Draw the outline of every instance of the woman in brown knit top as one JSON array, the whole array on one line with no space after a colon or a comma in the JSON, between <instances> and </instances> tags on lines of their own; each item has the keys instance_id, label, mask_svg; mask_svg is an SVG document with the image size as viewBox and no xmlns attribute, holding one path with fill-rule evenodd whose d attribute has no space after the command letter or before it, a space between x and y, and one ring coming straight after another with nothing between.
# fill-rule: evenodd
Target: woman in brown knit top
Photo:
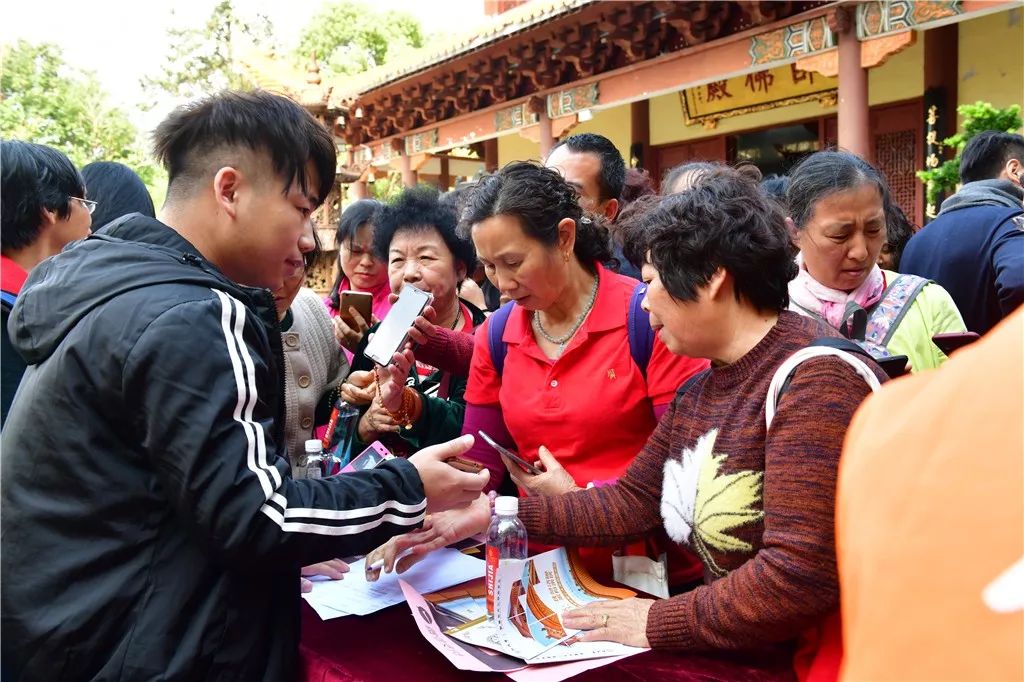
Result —
<instances>
[{"instance_id":1,"label":"woman in brown knit top","mask_svg":"<svg viewBox=\"0 0 1024 682\"><path fill-rule=\"evenodd\" d=\"M780 658L789 660L799 636L819 626L838 606L833 513L837 464L845 431L857 406L870 390L864 379L839 357L818 357L799 364L768 428L765 413L769 382L782 362L817 338L837 335L829 326L787 311L787 283L795 276L794 251L781 213L751 179L722 166L682 194L652 199L635 234L644 234L648 261L643 268L651 324L672 353L711 359L713 368L682 389L629 469L615 485L579 491L555 497L530 497L520 501L519 513L533 541L574 545L610 545L646 536L662 525L672 539L695 550L704 564L705 585L662 601L639 598L601 603L566 616L565 626L590 630L585 638L691 651L727 650L768 653L775 671ZM389 570L397 551L413 546L413 553L398 564L401 571L429 550L485 530L491 514L487 498L481 498L467 511L434 515L422 529L376 550L369 560L383 555Z\"/></svg>"}]
</instances>

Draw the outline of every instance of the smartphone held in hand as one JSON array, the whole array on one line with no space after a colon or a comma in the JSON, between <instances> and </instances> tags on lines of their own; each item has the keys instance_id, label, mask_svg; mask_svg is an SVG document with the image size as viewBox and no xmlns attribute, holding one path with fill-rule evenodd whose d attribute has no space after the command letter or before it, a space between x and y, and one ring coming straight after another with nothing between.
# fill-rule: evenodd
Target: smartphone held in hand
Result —
<instances>
[{"instance_id":1,"label":"smartphone held in hand","mask_svg":"<svg viewBox=\"0 0 1024 682\"><path fill-rule=\"evenodd\" d=\"M519 456L518 454L502 446L495 441L483 431L478 431L479 435L483 438L486 443L496 450L502 455L510 459L515 462L527 472L536 475L543 472L535 466Z\"/></svg>"},{"instance_id":2,"label":"smartphone held in hand","mask_svg":"<svg viewBox=\"0 0 1024 682\"><path fill-rule=\"evenodd\" d=\"M411 285L405 284L398 298L375 332L363 355L382 366L389 365L394 354L402 349L406 342L409 329L431 300L431 295Z\"/></svg>"},{"instance_id":3,"label":"smartphone held in hand","mask_svg":"<svg viewBox=\"0 0 1024 682\"><path fill-rule=\"evenodd\" d=\"M371 322L373 297L371 293L348 290L343 290L340 295L338 314L349 326L356 327L356 322L348 309L355 308L368 326Z\"/></svg>"}]
</instances>

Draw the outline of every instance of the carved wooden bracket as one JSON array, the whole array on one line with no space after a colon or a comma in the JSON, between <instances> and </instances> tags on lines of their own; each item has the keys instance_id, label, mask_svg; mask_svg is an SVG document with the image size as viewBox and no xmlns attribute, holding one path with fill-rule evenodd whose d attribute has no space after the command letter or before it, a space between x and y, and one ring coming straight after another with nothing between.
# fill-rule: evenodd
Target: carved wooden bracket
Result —
<instances>
[{"instance_id":1,"label":"carved wooden bracket","mask_svg":"<svg viewBox=\"0 0 1024 682\"><path fill-rule=\"evenodd\" d=\"M902 33L898 33L867 40L861 42L861 66L865 68L880 66L890 57L912 46L916 41L916 32L911 29Z\"/></svg>"},{"instance_id":2,"label":"carved wooden bracket","mask_svg":"<svg viewBox=\"0 0 1024 682\"><path fill-rule=\"evenodd\" d=\"M799 59L795 62L797 68L804 71L815 72L827 77L837 77L839 68L838 61L838 48L832 48L832 49Z\"/></svg>"}]
</instances>

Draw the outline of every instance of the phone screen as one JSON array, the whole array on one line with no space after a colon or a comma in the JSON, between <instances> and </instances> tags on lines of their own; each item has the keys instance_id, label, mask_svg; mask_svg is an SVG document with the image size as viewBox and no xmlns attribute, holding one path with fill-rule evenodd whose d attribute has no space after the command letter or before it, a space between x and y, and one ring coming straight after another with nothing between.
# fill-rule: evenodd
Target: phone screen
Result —
<instances>
[{"instance_id":1,"label":"phone screen","mask_svg":"<svg viewBox=\"0 0 1024 682\"><path fill-rule=\"evenodd\" d=\"M416 318L420 315L430 300L429 294L407 283L403 288L398 299L384 318L364 352L365 356L382 366L390 364L392 356L400 350L406 339L408 331Z\"/></svg>"},{"instance_id":2,"label":"phone screen","mask_svg":"<svg viewBox=\"0 0 1024 682\"><path fill-rule=\"evenodd\" d=\"M391 453L377 440L361 453L350 461L348 465L342 469L342 472L361 471L371 469L376 467L383 462L392 457Z\"/></svg>"}]
</instances>

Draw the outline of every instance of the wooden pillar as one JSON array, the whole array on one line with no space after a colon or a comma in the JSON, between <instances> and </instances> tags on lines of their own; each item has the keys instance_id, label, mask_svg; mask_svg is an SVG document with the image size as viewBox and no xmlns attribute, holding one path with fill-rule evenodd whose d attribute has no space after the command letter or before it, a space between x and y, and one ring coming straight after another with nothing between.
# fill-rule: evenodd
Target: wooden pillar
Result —
<instances>
[{"instance_id":1,"label":"wooden pillar","mask_svg":"<svg viewBox=\"0 0 1024 682\"><path fill-rule=\"evenodd\" d=\"M649 100L644 99L631 104L631 134L630 157L627 161L627 166L635 168L645 168L645 155L650 146L649 105Z\"/></svg>"},{"instance_id":2,"label":"wooden pillar","mask_svg":"<svg viewBox=\"0 0 1024 682\"><path fill-rule=\"evenodd\" d=\"M544 161L550 153L555 141L552 129L552 122L548 115L547 108L547 101L546 97L538 96L534 96L529 101L527 110L538 115L539 131L540 159Z\"/></svg>"},{"instance_id":3,"label":"wooden pillar","mask_svg":"<svg viewBox=\"0 0 1024 682\"><path fill-rule=\"evenodd\" d=\"M352 200L354 201L368 198L368 190L366 181L360 180L356 180L350 185L352 192Z\"/></svg>"},{"instance_id":4,"label":"wooden pillar","mask_svg":"<svg viewBox=\"0 0 1024 682\"><path fill-rule=\"evenodd\" d=\"M924 47L924 85L926 110L930 103L939 105L938 140L955 134L957 118L956 110L958 93L958 23L923 31Z\"/></svg>"},{"instance_id":5,"label":"wooden pillar","mask_svg":"<svg viewBox=\"0 0 1024 682\"><path fill-rule=\"evenodd\" d=\"M498 151L498 140L495 138L483 141L484 157L484 171L487 173L493 173L497 172L499 166Z\"/></svg>"},{"instance_id":6,"label":"wooden pillar","mask_svg":"<svg viewBox=\"0 0 1024 682\"><path fill-rule=\"evenodd\" d=\"M439 155L440 171L438 184L441 191L447 191L450 189L451 181L449 167L449 160L447 152Z\"/></svg>"},{"instance_id":7,"label":"wooden pillar","mask_svg":"<svg viewBox=\"0 0 1024 682\"><path fill-rule=\"evenodd\" d=\"M418 181L417 172L411 169L411 158L403 152L400 156L400 162L402 182L404 187L407 188L415 187Z\"/></svg>"},{"instance_id":8,"label":"wooden pillar","mask_svg":"<svg viewBox=\"0 0 1024 682\"><path fill-rule=\"evenodd\" d=\"M838 146L871 162L873 156L869 128L868 74L866 69L861 66L860 42L857 37L854 13L842 7L836 10L830 21L830 26L838 38Z\"/></svg>"}]
</instances>

